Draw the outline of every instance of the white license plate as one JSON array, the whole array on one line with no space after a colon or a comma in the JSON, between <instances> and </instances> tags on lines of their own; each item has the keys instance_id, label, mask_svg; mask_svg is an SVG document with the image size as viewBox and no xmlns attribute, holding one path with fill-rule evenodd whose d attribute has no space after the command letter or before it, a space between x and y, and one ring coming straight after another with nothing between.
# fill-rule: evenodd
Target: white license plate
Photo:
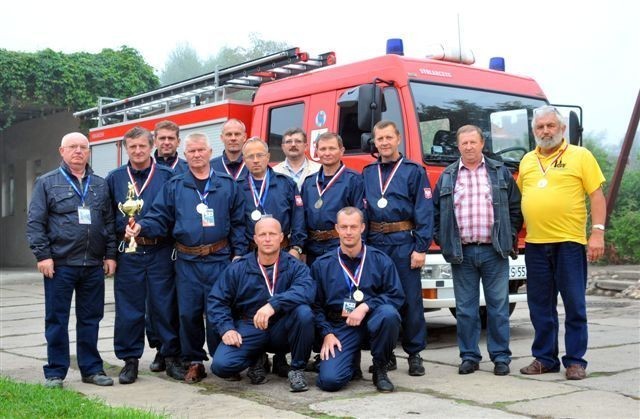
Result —
<instances>
[{"instance_id":1,"label":"white license plate","mask_svg":"<svg viewBox=\"0 0 640 419\"><path fill-rule=\"evenodd\" d=\"M522 265L518 266L510 266L509 271L509 278L512 279L523 279L527 278L527 275L526 266Z\"/></svg>"}]
</instances>

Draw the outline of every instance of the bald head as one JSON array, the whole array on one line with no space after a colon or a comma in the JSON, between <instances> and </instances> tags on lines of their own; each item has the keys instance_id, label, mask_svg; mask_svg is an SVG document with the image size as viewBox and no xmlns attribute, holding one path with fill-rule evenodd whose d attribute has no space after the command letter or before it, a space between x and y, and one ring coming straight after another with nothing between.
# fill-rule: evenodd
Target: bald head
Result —
<instances>
[{"instance_id":1,"label":"bald head","mask_svg":"<svg viewBox=\"0 0 640 419\"><path fill-rule=\"evenodd\" d=\"M276 229L278 233L282 233L281 225L279 221L272 217L264 216L255 224L255 228L254 230L256 235L261 231L265 229Z\"/></svg>"},{"instance_id":2,"label":"bald head","mask_svg":"<svg viewBox=\"0 0 640 419\"><path fill-rule=\"evenodd\" d=\"M280 222L275 218L268 216L264 216L255 224L254 235L254 240L258 249L258 254L262 263L266 263L265 261L278 255L280 251L280 245L284 238L282 231Z\"/></svg>"},{"instance_id":3,"label":"bald head","mask_svg":"<svg viewBox=\"0 0 640 419\"><path fill-rule=\"evenodd\" d=\"M89 150L89 142L86 136L78 132L72 132L64 136L61 141L61 145L59 149L60 154L63 160L73 173L78 175L84 173L90 155Z\"/></svg>"},{"instance_id":4,"label":"bald head","mask_svg":"<svg viewBox=\"0 0 640 419\"><path fill-rule=\"evenodd\" d=\"M62 137L61 143L61 147L63 147L67 146L71 143L75 144L78 143L78 144L83 143L87 145L88 147L89 142L87 137L83 134L78 132L73 132L67 134Z\"/></svg>"}]
</instances>

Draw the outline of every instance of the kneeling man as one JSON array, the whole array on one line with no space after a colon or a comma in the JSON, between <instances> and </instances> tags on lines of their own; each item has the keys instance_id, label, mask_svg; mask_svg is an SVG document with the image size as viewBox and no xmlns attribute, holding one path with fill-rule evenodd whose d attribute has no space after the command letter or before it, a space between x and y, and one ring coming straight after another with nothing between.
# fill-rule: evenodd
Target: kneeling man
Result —
<instances>
[{"instance_id":1,"label":"kneeling man","mask_svg":"<svg viewBox=\"0 0 640 419\"><path fill-rule=\"evenodd\" d=\"M369 340L373 359L373 381L379 391L390 392L395 389L387 374L387 366L398 339L401 320L398 310L404 302L404 294L394 262L384 253L370 246L363 245L361 236L365 228L363 213L355 207L345 207L338 212L336 228L340 244L334 251L328 252L316 260L312 267L312 275L318 287L314 307L314 318L317 331L322 338L321 359L317 381L318 387L326 391L337 391L349 382L358 367L362 341Z\"/></svg>"},{"instance_id":2,"label":"kneeling man","mask_svg":"<svg viewBox=\"0 0 640 419\"><path fill-rule=\"evenodd\" d=\"M315 294L315 285L306 266L284 251L280 251L280 244L284 238L280 224L276 219L265 216L256 223L254 238L258 250L246 255L229 266L221 279L213 287L208 299L209 304L208 313L210 322L216 326L222 340L213 357L212 372L223 378L235 378L243 370L251 366L248 376L254 385L266 382L267 361L265 352L292 352L292 357L289 378L291 391L296 392L309 390L303 372L311 352L314 337L313 318L310 306Z\"/></svg>"}]
</instances>

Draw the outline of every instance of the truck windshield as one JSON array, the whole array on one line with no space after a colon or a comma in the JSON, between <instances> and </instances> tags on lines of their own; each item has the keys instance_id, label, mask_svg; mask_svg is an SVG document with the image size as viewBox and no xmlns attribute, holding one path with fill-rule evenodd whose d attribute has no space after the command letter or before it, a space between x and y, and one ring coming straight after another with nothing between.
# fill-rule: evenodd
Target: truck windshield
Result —
<instances>
[{"instance_id":1,"label":"truck windshield","mask_svg":"<svg viewBox=\"0 0 640 419\"><path fill-rule=\"evenodd\" d=\"M464 125L471 124L480 127L485 137L484 154L491 158L503 161L511 167L517 168L522 157L535 146L535 142L529 126L533 109L546 104L543 100L507 94L475 90L466 88L437 85L411 81L411 88L419 123L424 162L432 164L437 163L447 164L456 160L460 156L456 143L456 130Z\"/></svg>"}]
</instances>

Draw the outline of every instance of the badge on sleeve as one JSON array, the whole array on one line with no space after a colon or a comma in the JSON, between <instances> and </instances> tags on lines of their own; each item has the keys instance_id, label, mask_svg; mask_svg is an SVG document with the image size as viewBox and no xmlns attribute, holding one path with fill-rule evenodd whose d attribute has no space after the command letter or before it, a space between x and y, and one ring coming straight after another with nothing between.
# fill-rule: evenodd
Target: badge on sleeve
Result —
<instances>
[{"instance_id":1,"label":"badge on sleeve","mask_svg":"<svg viewBox=\"0 0 640 419\"><path fill-rule=\"evenodd\" d=\"M348 298L344 300L343 305L342 313L342 317L348 317L352 311L353 312L355 309L357 304L355 300Z\"/></svg>"},{"instance_id":2,"label":"badge on sleeve","mask_svg":"<svg viewBox=\"0 0 640 419\"><path fill-rule=\"evenodd\" d=\"M214 210L211 208L207 208L202 214L202 226L205 227L214 227L215 225L214 214Z\"/></svg>"},{"instance_id":3,"label":"badge on sleeve","mask_svg":"<svg viewBox=\"0 0 640 419\"><path fill-rule=\"evenodd\" d=\"M91 217L90 208L82 207L78 207L78 214L79 224L90 225L91 223Z\"/></svg>"}]
</instances>

